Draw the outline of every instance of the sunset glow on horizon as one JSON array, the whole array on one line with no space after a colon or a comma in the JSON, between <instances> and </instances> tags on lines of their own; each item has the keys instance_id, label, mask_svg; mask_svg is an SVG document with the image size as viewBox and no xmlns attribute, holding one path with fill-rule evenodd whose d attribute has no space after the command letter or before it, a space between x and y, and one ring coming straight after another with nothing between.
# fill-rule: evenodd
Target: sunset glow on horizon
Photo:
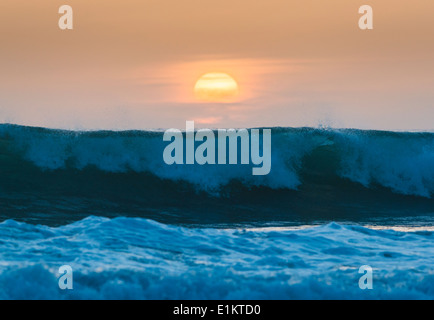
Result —
<instances>
[{"instance_id":1,"label":"sunset glow on horizon","mask_svg":"<svg viewBox=\"0 0 434 320\"><path fill-rule=\"evenodd\" d=\"M8 31L1 34L2 48L0 55L0 122L69 129L132 129L182 127L186 119L199 119L223 127L282 126L314 126L322 125L368 129L403 130L433 130L431 112L434 99L433 83L434 63L433 29L428 27L434 11L434 1L416 0L410 3L385 0L378 3L366 2L374 7L374 29L366 31L358 28L360 0L313 1L308 5L295 1L270 0L266 1L226 0L215 2L188 0L149 1L129 0L117 2L74 0L74 30L63 31L57 28L59 1L49 0L23 3L11 0L4 0L0 16L0 28ZM211 81L199 78L208 73L225 73L235 80L236 86L230 81Z\"/></svg>"}]
</instances>

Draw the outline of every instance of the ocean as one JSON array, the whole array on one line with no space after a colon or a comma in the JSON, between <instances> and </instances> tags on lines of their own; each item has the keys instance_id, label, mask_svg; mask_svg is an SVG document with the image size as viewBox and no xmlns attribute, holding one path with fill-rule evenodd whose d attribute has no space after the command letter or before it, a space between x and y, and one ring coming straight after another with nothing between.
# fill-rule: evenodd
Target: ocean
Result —
<instances>
[{"instance_id":1,"label":"ocean","mask_svg":"<svg viewBox=\"0 0 434 320\"><path fill-rule=\"evenodd\" d=\"M70 131L2 124L0 130L0 299L434 299L434 132L394 132L345 129L311 128L272 128L271 172L266 176L253 176L251 165L167 165L163 160L163 131ZM72 290L60 290L58 268L63 265L72 266L74 286ZM359 286L359 267L367 265L372 268L373 288L362 290Z\"/></svg>"}]
</instances>

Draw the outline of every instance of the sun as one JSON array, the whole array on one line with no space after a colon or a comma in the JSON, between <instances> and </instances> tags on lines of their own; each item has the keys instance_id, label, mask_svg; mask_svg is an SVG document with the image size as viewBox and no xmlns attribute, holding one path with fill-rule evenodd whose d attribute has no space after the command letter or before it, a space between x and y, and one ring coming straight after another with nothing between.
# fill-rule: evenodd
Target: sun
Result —
<instances>
[{"instance_id":1,"label":"sun","mask_svg":"<svg viewBox=\"0 0 434 320\"><path fill-rule=\"evenodd\" d=\"M194 92L197 99L205 101L216 102L226 102L231 101L237 96L239 92L239 88L237 82L229 75L225 73L215 72L207 73L201 76L197 81L194 88Z\"/></svg>"}]
</instances>

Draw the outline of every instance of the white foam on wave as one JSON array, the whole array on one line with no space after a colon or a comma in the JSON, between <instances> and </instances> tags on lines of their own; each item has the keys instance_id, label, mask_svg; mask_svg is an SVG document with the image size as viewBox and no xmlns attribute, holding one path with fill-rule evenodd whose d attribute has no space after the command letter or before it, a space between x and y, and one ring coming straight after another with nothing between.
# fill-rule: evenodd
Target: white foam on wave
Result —
<instances>
[{"instance_id":1,"label":"white foam on wave","mask_svg":"<svg viewBox=\"0 0 434 320\"><path fill-rule=\"evenodd\" d=\"M52 170L70 167L81 169L91 166L110 172L149 172L165 179L189 181L202 190L213 192L226 185L232 180L238 180L248 186L265 186L275 189L283 188L297 189L302 182L299 175L303 158L317 148L324 147L331 149L338 162L338 175L368 187L375 183L402 194L431 197L434 192L434 134L400 133L393 133L370 131L350 130L280 129L272 131L272 161L270 174L265 176L251 176L251 165L166 165L163 160L163 151L167 143L162 140L162 133L150 132L98 132L94 133L40 130L24 127L4 127L0 127L0 136L8 136L13 139L14 147L20 149L25 158L42 168ZM320 162L326 160L319 158L314 160Z\"/></svg>"},{"instance_id":2,"label":"white foam on wave","mask_svg":"<svg viewBox=\"0 0 434 320\"><path fill-rule=\"evenodd\" d=\"M345 132L336 134L335 142L339 150L341 160L339 174L351 180L367 187L374 183L387 187L398 193L409 195L416 195L430 198L434 191L434 136L425 134L404 135L394 134L372 135L368 133L354 132Z\"/></svg>"}]
</instances>

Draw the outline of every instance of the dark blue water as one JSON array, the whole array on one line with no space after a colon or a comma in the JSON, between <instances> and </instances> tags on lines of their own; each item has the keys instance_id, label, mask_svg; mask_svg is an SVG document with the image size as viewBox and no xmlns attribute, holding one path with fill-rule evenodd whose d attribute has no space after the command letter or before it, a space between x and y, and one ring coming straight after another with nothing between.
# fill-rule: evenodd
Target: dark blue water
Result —
<instances>
[{"instance_id":1,"label":"dark blue water","mask_svg":"<svg viewBox=\"0 0 434 320\"><path fill-rule=\"evenodd\" d=\"M141 131L109 132L77 132L0 124L0 221L0 298L216 298L355 298L434 298L434 251L433 247L434 207L434 134L378 131L272 128L272 162L270 175L253 177L250 165L166 165L162 157L165 146L161 132ZM64 263L74 268L74 289L67 292L58 289L57 268ZM374 267L374 290L359 290L357 270L362 264Z\"/></svg>"}]
</instances>

